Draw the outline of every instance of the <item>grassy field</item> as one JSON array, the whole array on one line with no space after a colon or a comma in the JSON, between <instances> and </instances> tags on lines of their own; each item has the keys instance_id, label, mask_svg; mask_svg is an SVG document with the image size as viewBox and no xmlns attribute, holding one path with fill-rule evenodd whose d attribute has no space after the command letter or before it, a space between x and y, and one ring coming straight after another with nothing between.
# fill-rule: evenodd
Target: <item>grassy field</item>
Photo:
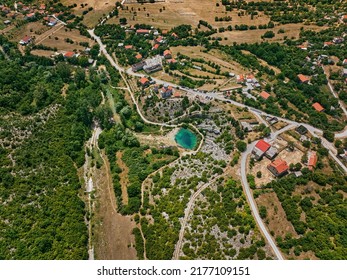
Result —
<instances>
[{"instance_id":1,"label":"grassy field","mask_svg":"<svg viewBox=\"0 0 347 280\"><path fill-rule=\"evenodd\" d=\"M55 47L60 51L65 51L82 50L85 48L82 46L78 44L81 42L88 42L91 47L94 43L94 41L84 36L80 35L79 31L77 30L69 30L64 27L63 27L56 32L52 35L45 37L45 39L41 41L41 44L51 47ZM75 43L71 44L65 41L67 38L71 39L71 40Z\"/></svg>"},{"instance_id":2,"label":"grassy field","mask_svg":"<svg viewBox=\"0 0 347 280\"><path fill-rule=\"evenodd\" d=\"M107 14L114 9L116 1L100 0L62 0L61 2L66 6L71 6L69 5L77 4L77 5L74 9L73 7L74 14L81 16L83 12L87 10L92 6L93 10L87 13L84 17L83 23L88 27L93 28L98 22L100 18Z\"/></svg>"},{"instance_id":3,"label":"grassy field","mask_svg":"<svg viewBox=\"0 0 347 280\"><path fill-rule=\"evenodd\" d=\"M225 12L225 7L220 4L217 8L216 3L219 1L203 0L167 0L167 2L139 4L137 3L125 4L125 9L119 11L119 17L126 17L128 24L132 25L138 23L145 23L161 29L169 29L181 24L189 24L194 27L198 25L200 19L205 20L215 28L226 27L230 25L234 26L244 24L257 26L261 24L266 24L270 21L270 17L261 12L252 18L251 15L239 15L237 10ZM243 43L252 43L262 41L261 37L267 30L258 30L238 31L233 30L215 34L225 39L220 43L227 44L234 42ZM306 26L302 24L289 24L282 26L275 26L273 32L277 35L269 41L280 41L286 38L298 38L301 28L316 30L320 30L325 27L312 26L312 25ZM221 18L222 17L230 16L232 21L215 21L215 17ZM119 23L119 18L112 18L107 23ZM280 29L284 29L285 33L277 34Z\"/></svg>"},{"instance_id":4,"label":"grassy field","mask_svg":"<svg viewBox=\"0 0 347 280\"><path fill-rule=\"evenodd\" d=\"M245 24L251 22L255 25L267 23L269 20L267 16L261 14L253 19L252 22L250 15L239 17L236 11L226 12L224 7L222 5L216 6L217 1L205 0L183 0L179 1L175 0L169 0L163 3L145 4L139 4L135 3L126 5L127 9L120 12L120 17L126 17L131 25L132 24L143 22L150 23L152 26L169 29L180 24L186 24L197 25L200 19L207 21L215 27L220 27L232 24ZM226 16L231 16L233 20L230 22L215 22L215 17L223 17ZM117 19L113 19L110 21L117 21Z\"/></svg>"}]
</instances>

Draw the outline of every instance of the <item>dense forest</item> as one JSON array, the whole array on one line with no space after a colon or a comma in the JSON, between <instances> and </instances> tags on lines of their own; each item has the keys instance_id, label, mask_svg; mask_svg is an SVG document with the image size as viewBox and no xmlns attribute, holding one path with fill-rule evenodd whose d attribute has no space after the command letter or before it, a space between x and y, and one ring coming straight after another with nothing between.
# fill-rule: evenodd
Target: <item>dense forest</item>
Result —
<instances>
[{"instance_id":1,"label":"dense forest","mask_svg":"<svg viewBox=\"0 0 347 280\"><path fill-rule=\"evenodd\" d=\"M5 43L8 55L17 57L11 61L0 55L0 137L1 141L0 154L0 259L87 259L87 230L85 222L85 205L79 197L81 186L76 170L84 163L84 143L91 135L90 129L95 109L101 101L100 82L97 74L92 68L87 78L84 70L61 62L54 66L41 66L39 61L29 61L27 56L20 57L12 45Z\"/></svg>"}]
</instances>

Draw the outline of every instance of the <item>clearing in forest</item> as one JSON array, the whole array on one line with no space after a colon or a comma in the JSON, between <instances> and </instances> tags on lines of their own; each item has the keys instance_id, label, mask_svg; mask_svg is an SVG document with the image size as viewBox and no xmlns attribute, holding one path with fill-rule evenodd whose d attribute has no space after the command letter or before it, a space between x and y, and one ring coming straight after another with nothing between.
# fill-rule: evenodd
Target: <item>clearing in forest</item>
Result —
<instances>
[{"instance_id":1,"label":"clearing in forest","mask_svg":"<svg viewBox=\"0 0 347 280\"><path fill-rule=\"evenodd\" d=\"M115 202L115 195L111 179L109 163L105 155L102 155L105 160L105 164L99 169L96 169L95 184L97 189L96 194L95 219L94 217L95 225L93 229L95 254L96 259L108 260L112 259L121 260L130 260L137 259L137 254L135 248L134 249L135 239L132 230L137 226L130 216L123 216L117 212Z\"/></svg>"}]
</instances>

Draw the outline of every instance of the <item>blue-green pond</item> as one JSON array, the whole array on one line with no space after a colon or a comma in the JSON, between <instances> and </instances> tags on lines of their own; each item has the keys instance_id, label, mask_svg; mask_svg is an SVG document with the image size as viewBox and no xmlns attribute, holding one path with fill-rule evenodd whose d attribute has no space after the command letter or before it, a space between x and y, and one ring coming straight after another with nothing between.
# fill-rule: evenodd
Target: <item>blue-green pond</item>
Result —
<instances>
[{"instance_id":1,"label":"blue-green pond","mask_svg":"<svg viewBox=\"0 0 347 280\"><path fill-rule=\"evenodd\" d=\"M181 128L177 133L175 136L175 140L182 148L193 150L197 143L197 138L195 134L190 130L189 129Z\"/></svg>"}]
</instances>

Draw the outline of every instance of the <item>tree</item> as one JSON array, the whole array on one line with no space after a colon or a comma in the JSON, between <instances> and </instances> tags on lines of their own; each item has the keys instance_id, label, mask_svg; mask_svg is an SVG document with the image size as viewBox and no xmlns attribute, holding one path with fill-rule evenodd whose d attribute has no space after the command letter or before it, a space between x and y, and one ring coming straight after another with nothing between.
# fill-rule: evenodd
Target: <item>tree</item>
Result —
<instances>
[{"instance_id":1,"label":"tree","mask_svg":"<svg viewBox=\"0 0 347 280\"><path fill-rule=\"evenodd\" d=\"M328 141L332 143L333 141L334 143L334 133L330 131L326 130L324 130L323 133L323 137L327 139Z\"/></svg>"},{"instance_id":2,"label":"tree","mask_svg":"<svg viewBox=\"0 0 347 280\"><path fill-rule=\"evenodd\" d=\"M266 31L263 35L262 37L265 38L272 38L276 35L275 34L273 31Z\"/></svg>"},{"instance_id":3,"label":"tree","mask_svg":"<svg viewBox=\"0 0 347 280\"><path fill-rule=\"evenodd\" d=\"M246 151L247 145L244 141L238 141L236 144L237 149L241 152L242 152Z\"/></svg>"},{"instance_id":4,"label":"tree","mask_svg":"<svg viewBox=\"0 0 347 280\"><path fill-rule=\"evenodd\" d=\"M119 21L121 25L126 25L127 23L127 19L125 18L120 18Z\"/></svg>"},{"instance_id":5,"label":"tree","mask_svg":"<svg viewBox=\"0 0 347 280\"><path fill-rule=\"evenodd\" d=\"M70 78L72 72L71 69L70 65L64 62L62 62L57 64L56 68L55 68L57 73L64 82L68 82Z\"/></svg>"},{"instance_id":6,"label":"tree","mask_svg":"<svg viewBox=\"0 0 347 280\"><path fill-rule=\"evenodd\" d=\"M259 214L262 219L265 219L267 216L267 210L265 206L260 206L259 209Z\"/></svg>"}]
</instances>

